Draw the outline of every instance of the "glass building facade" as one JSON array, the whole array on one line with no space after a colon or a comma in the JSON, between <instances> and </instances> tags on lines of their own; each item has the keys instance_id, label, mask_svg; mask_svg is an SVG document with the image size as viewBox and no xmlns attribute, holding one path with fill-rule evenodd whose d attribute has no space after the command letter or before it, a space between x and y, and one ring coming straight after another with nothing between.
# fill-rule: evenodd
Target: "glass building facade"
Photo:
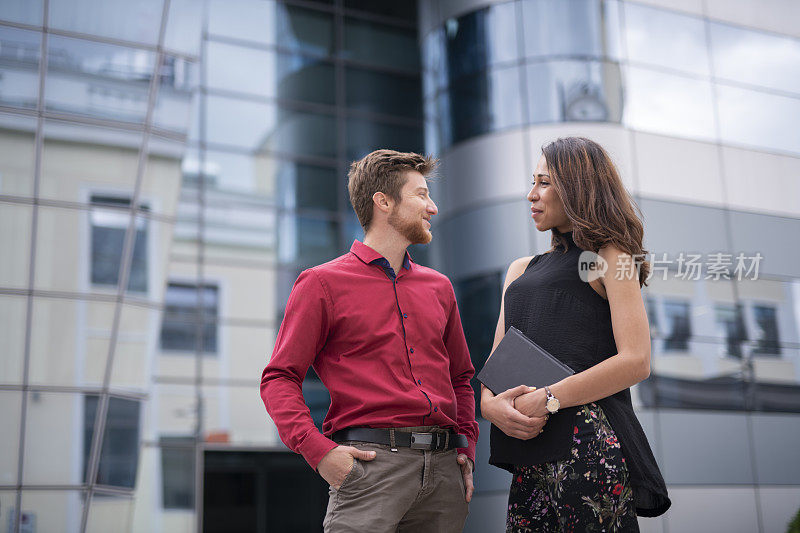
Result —
<instances>
[{"instance_id":1,"label":"glass building facade","mask_svg":"<svg viewBox=\"0 0 800 533\"><path fill-rule=\"evenodd\" d=\"M755 4L636 2L608 0L523 0L455 5L423 1L420 19L427 149L440 154L444 178L434 191L441 207L433 247L434 263L454 282L474 365L481 368L491 348L505 272L511 260L549 249L549 235L536 232L525 197L542 145L561 136L578 135L595 139L609 151L643 215L646 247L654 271L644 294L652 336L652 376L633 389L635 406L669 486L674 508L661 518L639 520L643 531L783 531L800 504L800 472L793 457L800 442L800 273L795 242L800 231L800 181L800 139L796 123L800 115L800 33L779 21L793 9L776 9L756 24L749 15ZM471 531L502 531L510 475L485 464L489 442L480 442L476 489L467 529Z\"/></svg>"},{"instance_id":2,"label":"glass building facade","mask_svg":"<svg viewBox=\"0 0 800 533\"><path fill-rule=\"evenodd\" d=\"M653 342L652 376L635 388L636 407L670 488L675 507L663 518L641 521L643 531L781 531L800 503L800 417L800 256L793 245L800 230L800 53L799 8L790 2L761 9L758 2L572 0L444 1L287 0L6 0L0 4L0 327L1 340L0 532L318 530L328 489L302 460L284 449L255 389L278 330L291 285L301 270L342 254L362 232L346 197L349 162L379 147L432 152L442 159L441 177L432 187L439 208L432 245L411 249L415 260L439 269L453 279L474 364L480 369L491 345L504 273L511 260L549 247L529 221L525 194L543 142L574 133L595 139L610 151L644 215L646 247L653 255L654 274L645 295ZM509 479L486 463L488 441L481 439L474 499L466 531L501 530ZM322 421L330 398L312 371L302 387L316 422ZM762 255L756 280L734 273L738 254Z\"/></svg>"}]
</instances>

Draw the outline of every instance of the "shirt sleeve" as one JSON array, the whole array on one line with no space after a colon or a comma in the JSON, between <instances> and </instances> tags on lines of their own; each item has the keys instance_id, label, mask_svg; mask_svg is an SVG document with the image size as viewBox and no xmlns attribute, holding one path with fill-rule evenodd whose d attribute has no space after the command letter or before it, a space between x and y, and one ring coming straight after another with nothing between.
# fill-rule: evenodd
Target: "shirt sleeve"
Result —
<instances>
[{"instance_id":1,"label":"shirt sleeve","mask_svg":"<svg viewBox=\"0 0 800 533\"><path fill-rule=\"evenodd\" d=\"M306 270L300 274L292 289L271 358L262 374L260 389L262 399L269 414L277 427L280 438L290 449L302 455L314 470L327 452L338 445L320 433L314 424L302 393L302 382L309 368L325 344L330 326L332 304L325 288L317 273L312 270Z\"/></svg>"},{"instance_id":2,"label":"shirt sleeve","mask_svg":"<svg viewBox=\"0 0 800 533\"><path fill-rule=\"evenodd\" d=\"M475 464L475 450L479 432L479 426L475 419L475 397L470 382L474 375L474 371L463 330L459 312L452 286L450 284L449 289L452 302L444 335L445 345L449 356L451 381L455 393L457 405L457 422L459 433L466 435L468 442L468 447L457 451L466 454Z\"/></svg>"}]
</instances>

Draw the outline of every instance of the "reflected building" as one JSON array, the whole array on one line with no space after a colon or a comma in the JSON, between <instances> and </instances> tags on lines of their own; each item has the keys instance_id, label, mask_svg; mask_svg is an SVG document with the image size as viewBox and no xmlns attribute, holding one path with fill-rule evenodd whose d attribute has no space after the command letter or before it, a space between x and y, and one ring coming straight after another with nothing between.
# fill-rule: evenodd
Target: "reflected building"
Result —
<instances>
[{"instance_id":1,"label":"reflected building","mask_svg":"<svg viewBox=\"0 0 800 533\"><path fill-rule=\"evenodd\" d=\"M652 336L652 376L633 389L635 406L670 489L674 507L661 518L639 520L643 531L783 531L800 504L800 475L794 455L800 441L800 263L794 242L800 230L798 173L800 169L800 139L795 123L800 116L800 33L786 21L798 15L797 7L781 2L756 22L749 16L756 3L583 0L524 0L503 2L421 2L420 22L427 149L440 154L444 178L433 192L440 206L432 262L454 281L474 366L481 368L491 348L505 270L513 259L549 250L549 235L536 232L525 196L544 143L570 134L592 138L608 149L644 216L645 242L654 271L644 295ZM476 491L467 528L470 532L503 530L510 475L486 464L488 441L480 441Z\"/></svg>"},{"instance_id":2,"label":"reflected building","mask_svg":"<svg viewBox=\"0 0 800 533\"><path fill-rule=\"evenodd\" d=\"M342 254L362 232L346 197L348 163L379 147L432 152L442 158L441 179L431 185L440 209L432 245L411 250L416 261L437 267L453 279L474 364L480 369L491 345L504 272L511 259L547 250L549 240L532 226L524 196L542 144L561 135L584 134L608 148L644 214L646 248L662 260L644 294L653 337L653 375L635 389L636 406L670 488L675 507L663 518L642 521L643 531L695 530L701 516L703 531L779 531L800 502L797 461L800 366L800 257L790 241L799 229L800 38L797 7L789 4L751 16L755 3L683 2L679 11L665 1L563 0L372 2L361 0L114 0L6 0L0 7L0 336L5 343L0 365L3 431L0 441L0 531L228 531L319 527L328 489L300 458L284 449L255 389L274 341L291 287L300 270ZM509 479L485 463L487 441L483 440L468 531L502 530ZM758 279L714 279L706 265L697 280L687 278L689 254L762 253ZM330 398L312 371L302 386L316 422L322 422Z\"/></svg>"}]
</instances>

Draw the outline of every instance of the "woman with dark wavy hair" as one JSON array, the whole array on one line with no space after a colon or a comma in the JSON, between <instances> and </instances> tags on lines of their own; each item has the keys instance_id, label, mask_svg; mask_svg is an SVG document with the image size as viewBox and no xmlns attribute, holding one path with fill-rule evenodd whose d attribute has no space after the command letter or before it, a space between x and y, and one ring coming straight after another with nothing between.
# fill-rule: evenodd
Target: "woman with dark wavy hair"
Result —
<instances>
[{"instance_id":1,"label":"woman with dark wavy hair","mask_svg":"<svg viewBox=\"0 0 800 533\"><path fill-rule=\"evenodd\" d=\"M650 266L643 258L643 225L612 161L602 147L587 138L569 137L547 144L534 172L532 187L528 195L536 230L552 232L552 247L546 253L514 260L507 271L494 348L512 325L575 371L573 375L539 390L524 385L496 394L482 386L481 408L483 416L492 423L490 463L513 472L507 516L507 532L552 531L638 531L637 517L662 515L670 505L665 485L645 435L632 408L630 387L650 376L650 341L648 321L641 294ZM580 270L588 261L595 268Z\"/></svg>"}]
</instances>

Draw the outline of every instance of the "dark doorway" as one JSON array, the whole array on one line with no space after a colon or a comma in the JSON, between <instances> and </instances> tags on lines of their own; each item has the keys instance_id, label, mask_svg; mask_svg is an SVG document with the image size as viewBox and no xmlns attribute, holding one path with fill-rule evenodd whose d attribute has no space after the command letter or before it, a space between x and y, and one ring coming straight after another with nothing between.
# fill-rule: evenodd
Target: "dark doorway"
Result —
<instances>
[{"instance_id":1,"label":"dark doorway","mask_svg":"<svg viewBox=\"0 0 800 533\"><path fill-rule=\"evenodd\" d=\"M229 451L205 451L203 515L203 529L205 533L223 532L228 533L303 533L321 531L328 498L328 485L309 466L302 457L290 452L280 451L271 452Z\"/></svg>"}]
</instances>

